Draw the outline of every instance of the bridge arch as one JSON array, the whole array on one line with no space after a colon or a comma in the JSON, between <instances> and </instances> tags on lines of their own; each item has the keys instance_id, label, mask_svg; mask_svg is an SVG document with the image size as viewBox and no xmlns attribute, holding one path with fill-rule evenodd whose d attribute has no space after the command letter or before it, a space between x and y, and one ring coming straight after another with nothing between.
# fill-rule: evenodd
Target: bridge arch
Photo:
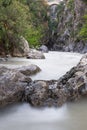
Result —
<instances>
[{"instance_id":1,"label":"bridge arch","mask_svg":"<svg viewBox=\"0 0 87 130\"><path fill-rule=\"evenodd\" d=\"M50 7L59 5L58 4L58 3L54 3L50 5L48 6Z\"/></svg>"}]
</instances>

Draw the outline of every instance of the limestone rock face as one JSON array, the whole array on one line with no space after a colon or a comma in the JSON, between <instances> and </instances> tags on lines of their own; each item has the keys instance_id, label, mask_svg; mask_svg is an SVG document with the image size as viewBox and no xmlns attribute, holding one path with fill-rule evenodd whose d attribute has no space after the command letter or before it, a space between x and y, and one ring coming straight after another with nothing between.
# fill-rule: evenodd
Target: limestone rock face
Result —
<instances>
[{"instance_id":1,"label":"limestone rock face","mask_svg":"<svg viewBox=\"0 0 87 130\"><path fill-rule=\"evenodd\" d=\"M76 67L73 68L68 72L61 78L58 80L58 84L61 88L62 86L67 89L68 98L66 99L71 100L75 100L82 96L83 96L87 95L87 53L86 55L82 57L82 58Z\"/></svg>"},{"instance_id":2,"label":"limestone rock face","mask_svg":"<svg viewBox=\"0 0 87 130\"><path fill-rule=\"evenodd\" d=\"M87 6L85 0L77 0L73 1L75 2L75 9L76 17L76 21L80 22L78 21L80 20L82 19L80 19L82 15L83 17L85 10L86 12L86 8Z\"/></svg>"},{"instance_id":3,"label":"limestone rock face","mask_svg":"<svg viewBox=\"0 0 87 130\"><path fill-rule=\"evenodd\" d=\"M14 48L13 55L13 56L18 57L22 57L27 55L30 49L29 48L29 44L27 40L23 37L22 36L20 37L19 46L16 47L18 48Z\"/></svg>"},{"instance_id":4,"label":"limestone rock face","mask_svg":"<svg viewBox=\"0 0 87 130\"><path fill-rule=\"evenodd\" d=\"M57 25L58 25L55 32L53 33L55 34L50 37L50 40L51 38L49 45L50 43L50 47L52 50L61 51L71 51L75 52L86 53L87 51L87 44L86 42L81 40L81 38L77 37L80 35L78 35L80 31L82 26L83 26L83 17L85 13L86 15L87 9L87 2L84 0L63 0L64 4L63 4L61 9L59 13L57 11L57 18L58 20ZM52 45L51 43L52 41Z\"/></svg>"}]
</instances>

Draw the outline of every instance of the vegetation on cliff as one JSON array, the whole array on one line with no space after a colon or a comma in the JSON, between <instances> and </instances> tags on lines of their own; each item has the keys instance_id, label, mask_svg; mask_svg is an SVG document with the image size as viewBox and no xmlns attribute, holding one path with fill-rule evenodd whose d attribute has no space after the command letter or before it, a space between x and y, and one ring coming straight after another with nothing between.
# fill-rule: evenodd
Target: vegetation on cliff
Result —
<instances>
[{"instance_id":1,"label":"vegetation on cliff","mask_svg":"<svg viewBox=\"0 0 87 130\"><path fill-rule=\"evenodd\" d=\"M54 33L51 33L50 38L49 37L50 41L47 45L50 43L49 49L55 50L58 51L75 51L84 53L87 52L86 46L87 38L87 1L85 0L84 1L80 0L65 0L67 1L63 0L65 1L60 2L57 7L56 9L57 17L56 22L57 20L56 26L56 30L55 28ZM55 27L55 23L54 23L51 25Z\"/></svg>"},{"instance_id":2,"label":"vegetation on cliff","mask_svg":"<svg viewBox=\"0 0 87 130\"><path fill-rule=\"evenodd\" d=\"M80 31L79 36L80 36L82 40L87 40L87 15L86 13L83 17L84 24L83 25Z\"/></svg>"},{"instance_id":3,"label":"vegetation on cliff","mask_svg":"<svg viewBox=\"0 0 87 130\"><path fill-rule=\"evenodd\" d=\"M47 4L42 0L35 1L33 0L0 0L0 53L5 51L7 54L10 50L11 52L14 48L14 45L16 48L19 44L20 35L21 36L25 37L28 41L30 45L30 46L34 46L34 47L38 46L44 41L45 33L44 33L47 29L48 25L47 24Z\"/></svg>"},{"instance_id":4,"label":"vegetation on cliff","mask_svg":"<svg viewBox=\"0 0 87 130\"><path fill-rule=\"evenodd\" d=\"M48 8L48 7L47 3L43 0L0 0L0 54L2 54L2 52L9 53L9 52L13 52L14 48L18 47L20 44L20 37L23 36L29 43L30 47L36 47L36 48L40 45L46 42L49 48L49 49L65 51L75 51L76 49L76 44L77 46L77 51L80 45L81 44L86 43L87 39L87 4L86 0L82 1L83 0L76 0L78 1L73 0L61 1L60 4L56 5L52 5ZM49 8L49 18L48 15L48 10ZM84 45L83 48L81 49L84 49Z\"/></svg>"}]
</instances>

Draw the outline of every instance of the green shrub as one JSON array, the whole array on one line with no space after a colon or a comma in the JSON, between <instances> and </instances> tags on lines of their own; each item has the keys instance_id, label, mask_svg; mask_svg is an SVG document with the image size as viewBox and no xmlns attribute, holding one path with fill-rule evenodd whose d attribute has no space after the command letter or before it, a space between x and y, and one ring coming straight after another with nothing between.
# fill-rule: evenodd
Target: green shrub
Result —
<instances>
[{"instance_id":1,"label":"green shrub","mask_svg":"<svg viewBox=\"0 0 87 130\"><path fill-rule=\"evenodd\" d=\"M83 16L84 23L79 33L80 38L83 40L87 40L87 14Z\"/></svg>"},{"instance_id":2,"label":"green shrub","mask_svg":"<svg viewBox=\"0 0 87 130\"><path fill-rule=\"evenodd\" d=\"M70 10L73 10L74 8L74 0L69 0L67 6Z\"/></svg>"},{"instance_id":3,"label":"green shrub","mask_svg":"<svg viewBox=\"0 0 87 130\"><path fill-rule=\"evenodd\" d=\"M41 40L43 36L42 28L40 27L36 27L36 28L31 26L30 29L29 28L26 32L25 38L28 40L30 47L35 47L35 48L39 46L41 44Z\"/></svg>"},{"instance_id":4,"label":"green shrub","mask_svg":"<svg viewBox=\"0 0 87 130\"><path fill-rule=\"evenodd\" d=\"M43 0L10 0L0 0L0 45L3 44L5 51L12 50L14 47L15 46L17 47L19 43L20 36L22 36L26 38L29 41L30 45L31 46L35 46L33 47L39 46L42 41L43 38L45 33L44 33L47 28L47 26L45 26L45 24L47 21L47 6L45 2L43 2Z\"/></svg>"}]
</instances>

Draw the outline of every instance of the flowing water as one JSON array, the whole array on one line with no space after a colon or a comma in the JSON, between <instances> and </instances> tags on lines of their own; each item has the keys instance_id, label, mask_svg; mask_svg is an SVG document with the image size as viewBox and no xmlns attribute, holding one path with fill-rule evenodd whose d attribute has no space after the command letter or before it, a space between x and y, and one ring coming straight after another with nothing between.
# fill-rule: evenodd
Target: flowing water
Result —
<instances>
[{"instance_id":1,"label":"flowing water","mask_svg":"<svg viewBox=\"0 0 87 130\"><path fill-rule=\"evenodd\" d=\"M29 104L25 103L21 104L17 104L7 107L3 109L0 109L0 130L87 130L87 106L86 99L82 99L82 100L76 102L68 103L59 108L53 108L55 107L49 108L40 108L42 109L32 108ZM19 66L26 65L33 63L37 64L42 70L41 72L31 78L36 79L57 79L61 76L67 71L71 68L76 65L82 56L82 55L74 53L53 52L51 52L47 54L45 54L46 58L45 60L30 60L23 58L12 58L7 61L8 62L3 62L2 64L8 67L10 67L14 68Z\"/></svg>"}]
</instances>

